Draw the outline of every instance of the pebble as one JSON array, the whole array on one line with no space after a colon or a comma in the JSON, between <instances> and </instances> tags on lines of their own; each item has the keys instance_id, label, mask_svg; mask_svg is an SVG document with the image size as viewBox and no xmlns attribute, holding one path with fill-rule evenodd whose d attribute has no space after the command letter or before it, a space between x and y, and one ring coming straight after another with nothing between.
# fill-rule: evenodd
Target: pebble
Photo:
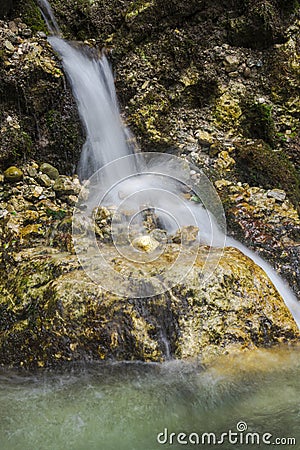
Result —
<instances>
[{"instance_id":1,"label":"pebble","mask_svg":"<svg viewBox=\"0 0 300 450\"><path fill-rule=\"evenodd\" d=\"M10 30L14 33L18 33L18 28L15 22L14 21L10 21L8 24Z\"/></svg>"},{"instance_id":2,"label":"pebble","mask_svg":"<svg viewBox=\"0 0 300 450\"><path fill-rule=\"evenodd\" d=\"M6 210L8 209L3 209L1 210L0 211L0 219L4 218L10 213Z\"/></svg>"},{"instance_id":3,"label":"pebble","mask_svg":"<svg viewBox=\"0 0 300 450\"><path fill-rule=\"evenodd\" d=\"M37 180L40 184L42 186L46 187L50 187L52 185L53 181L53 180L50 179L49 176L43 173L37 176Z\"/></svg>"},{"instance_id":4,"label":"pebble","mask_svg":"<svg viewBox=\"0 0 300 450\"><path fill-rule=\"evenodd\" d=\"M14 45L8 40L7 39L4 43L4 47L10 52L14 52Z\"/></svg>"},{"instance_id":5,"label":"pebble","mask_svg":"<svg viewBox=\"0 0 300 450\"><path fill-rule=\"evenodd\" d=\"M202 145L209 146L212 144L213 140L213 139L210 133L206 132L208 131L197 130L196 135L200 144Z\"/></svg>"},{"instance_id":6,"label":"pebble","mask_svg":"<svg viewBox=\"0 0 300 450\"><path fill-rule=\"evenodd\" d=\"M259 104L263 104L266 103L266 99L263 97L259 97L257 100Z\"/></svg>"},{"instance_id":7,"label":"pebble","mask_svg":"<svg viewBox=\"0 0 300 450\"><path fill-rule=\"evenodd\" d=\"M199 233L199 228L195 226L189 225L191 226L183 226L182 228L178 229L174 236L172 236L172 242L176 244L190 245L195 242L197 241Z\"/></svg>"},{"instance_id":8,"label":"pebble","mask_svg":"<svg viewBox=\"0 0 300 450\"><path fill-rule=\"evenodd\" d=\"M32 32L30 28L26 28L22 30L21 29L20 35L25 38L30 38L32 36Z\"/></svg>"},{"instance_id":9,"label":"pebble","mask_svg":"<svg viewBox=\"0 0 300 450\"><path fill-rule=\"evenodd\" d=\"M79 194L79 193L81 189L80 182L76 179L72 180L68 177L63 175L60 175L55 181L53 188L57 195L74 195Z\"/></svg>"},{"instance_id":10,"label":"pebble","mask_svg":"<svg viewBox=\"0 0 300 450\"><path fill-rule=\"evenodd\" d=\"M14 166L10 166L4 173L4 176L7 181L12 182L17 182L22 180L23 178L23 171L18 168Z\"/></svg>"},{"instance_id":11,"label":"pebble","mask_svg":"<svg viewBox=\"0 0 300 450\"><path fill-rule=\"evenodd\" d=\"M48 38L47 37L46 33L42 32L43 31L38 31L36 34L38 38L44 39Z\"/></svg>"},{"instance_id":12,"label":"pebble","mask_svg":"<svg viewBox=\"0 0 300 450\"><path fill-rule=\"evenodd\" d=\"M132 246L138 250L140 250L146 252L151 252L155 250L160 244L155 238L150 235L144 235L146 236L142 236L135 238L132 242Z\"/></svg>"},{"instance_id":13,"label":"pebble","mask_svg":"<svg viewBox=\"0 0 300 450\"><path fill-rule=\"evenodd\" d=\"M25 198L30 201L34 201L38 200L43 193L43 188L40 186L27 186L25 190L24 191L24 198Z\"/></svg>"},{"instance_id":14,"label":"pebble","mask_svg":"<svg viewBox=\"0 0 300 450\"><path fill-rule=\"evenodd\" d=\"M251 71L249 67L246 67L243 72L243 75L245 78L249 78L251 75Z\"/></svg>"},{"instance_id":15,"label":"pebble","mask_svg":"<svg viewBox=\"0 0 300 450\"><path fill-rule=\"evenodd\" d=\"M232 182L228 180L224 179L220 179L220 180L215 181L215 183L214 183L217 189L220 190L224 187L226 187L233 184L232 183Z\"/></svg>"},{"instance_id":16,"label":"pebble","mask_svg":"<svg viewBox=\"0 0 300 450\"><path fill-rule=\"evenodd\" d=\"M74 195L71 195L67 197L66 200L68 204L72 206L76 205L78 201L78 197Z\"/></svg>"},{"instance_id":17,"label":"pebble","mask_svg":"<svg viewBox=\"0 0 300 450\"><path fill-rule=\"evenodd\" d=\"M240 63L240 62L237 56L233 55L227 55L224 60L224 64L226 72L232 72L236 71Z\"/></svg>"}]
</instances>

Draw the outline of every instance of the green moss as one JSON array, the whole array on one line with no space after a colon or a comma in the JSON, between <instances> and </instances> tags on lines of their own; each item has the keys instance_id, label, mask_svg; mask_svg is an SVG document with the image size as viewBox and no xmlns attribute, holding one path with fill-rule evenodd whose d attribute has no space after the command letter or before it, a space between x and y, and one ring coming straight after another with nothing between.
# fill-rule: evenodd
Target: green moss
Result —
<instances>
[{"instance_id":1,"label":"green moss","mask_svg":"<svg viewBox=\"0 0 300 450\"><path fill-rule=\"evenodd\" d=\"M274 6L271 2L267 1L260 1L262 2L257 2L252 11L262 22L267 28L271 29L275 20L276 20L276 12Z\"/></svg>"},{"instance_id":2,"label":"green moss","mask_svg":"<svg viewBox=\"0 0 300 450\"><path fill-rule=\"evenodd\" d=\"M249 183L252 186L260 186L266 189L279 188L285 190L289 198L295 206L298 206L300 199L300 178L294 166L285 154L273 151L264 141L260 140L252 144L242 146L238 144L235 158L239 179L243 182Z\"/></svg>"},{"instance_id":3,"label":"green moss","mask_svg":"<svg viewBox=\"0 0 300 450\"><path fill-rule=\"evenodd\" d=\"M2 137L1 148L0 163L2 163L6 166L10 165L23 158L23 160L31 154L33 145L31 137L26 132L19 129L12 128L8 127L2 131Z\"/></svg>"},{"instance_id":4,"label":"green moss","mask_svg":"<svg viewBox=\"0 0 300 450\"><path fill-rule=\"evenodd\" d=\"M22 16L23 21L30 27L32 31L36 32L39 31L48 32L45 22L37 5L34 0L22 0L20 3L20 8Z\"/></svg>"},{"instance_id":5,"label":"green moss","mask_svg":"<svg viewBox=\"0 0 300 450\"><path fill-rule=\"evenodd\" d=\"M277 0L278 7L285 13L292 13L298 10L300 6L300 4L298 0L288 0L290 1L284 0Z\"/></svg>"},{"instance_id":6,"label":"green moss","mask_svg":"<svg viewBox=\"0 0 300 450\"><path fill-rule=\"evenodd\" d=\"M61 209L60 209L56 211L49 208L46 209L46 214L50 217L51 217L56 220L64 219L67 213L65 210Z\"/></svg>"},{"instance_id":7,"label":"green moss","mask_svg":"<svg viewBox=\"0 0 300 450\"><path fill-rule=\"evenodd\" d=\"M140 0L132 2L129 8L126 13L125 18L128 20L135 18L136 16L144 11L148 8L153 5L154 2L152 1L147 1Z\"/></svg>"},{"instance_id":8,"label":"green moss","mask_svg":"<svg viewBox=\"0 0 300 450\"><path fill-rule=\"evenodd\" d=\"M170 106L169 99L164 95L163 91L159 94L152 91L148 91L141 98L140 104L142 104L142 106L136 110L134 109L131 118L134 122L138 129L140 133L148 135L150 139L156 142L159 141L168 141L164 136L163 138L162 129L164 129L165 122L164 117Z\"/></svg>"},{"instance_id":9,"label":"green moss","mask_svg":"<svg viewBox=\"0 0 300 450\"><path fill-rule=\"evenodd\" d=\"M53 109L52 109L48 111L45 117L46 119L47 126L50 128L54 127L56 122L58 118L59 112Z\"/></svg>"},{"instance_id":10,"label":"green moss","mask_svg":"<svg viewBox=\"0 0 300 450\"><path fill-rule=\"evenodd\" d=\"M264 103L260 103L248 101L242 105L243 119L241 120L241 124L245 137L256 139L262 139L267 143L271 145L274 143L274 135L275 131L274 122L272 114L272 106Z\"/></svg>"},{"instance_id":11,"label":"green moss","mask_svg":"<svg viewBox=\"0 0 300 450\"><path fill-rule=\"evenodd\" d=\"M284 36L285 28L284 24L288 16L288 8L284 9L287 14L283 15L276 2L265 0L248 0L245 4L244 15L233 18L228 21L228 36L229 42L233 45L252 48L255 49L264 49L269 47L275 43L280 43L284 41Z\"/></svg>"}]
</instances>

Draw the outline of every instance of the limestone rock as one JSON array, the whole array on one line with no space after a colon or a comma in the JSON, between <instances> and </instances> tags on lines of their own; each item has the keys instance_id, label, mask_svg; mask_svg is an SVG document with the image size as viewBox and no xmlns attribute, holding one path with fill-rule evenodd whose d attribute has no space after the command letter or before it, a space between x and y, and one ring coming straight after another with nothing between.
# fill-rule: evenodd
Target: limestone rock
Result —
<instances>
[{"instance_id":1,"label":"limestone rock","mask_svg":"<svg viewBox=\"0 0 300 450\"><path fill-rule=\"evenodd\" d=\"M8 40L7 39L4 43L5 49L9 51L9 52L13 52L14 50L14 45Z\"/></svg>"},{"instance_id":2,"label":"limestone rock","mask_svg":"<svg viewBox=\"0 0 300 450\"><path fill-rule=\"evenodd\" d=\"M198 130L196 134L196 135L198 139L200 144L205 146L209 146L212 144L213 140L211 134L206 131L200 130Z\"/></svg>"},{"instance_id":3,"label":"limestone rock","mask_svg":"<svg viewBox=\"0 0 300 450\"><path fill-rule=\"evenodd\" d=\"M73 180L72 181L69 177L62 175L60 175L55 181L55 183L53 187L54 190L58 196L71 195L75 195L80 193L81 187L79 182L77 179Z\"/></svg>"},{"instance_id":4,"label":"limestone rock","mask_svg":"<svg viewBox=\"0 0 300 450\"><path fill-rule=\"evenodd\" d=\"M150 235L146 235L144 236L140 236L134 239L132 243L133 247L139 250L140 250L147 252L151 252L155 250L159 245L159 242L154 238Z\"/></svg>"},{"instance_id":5,"label":"limestone rock","mask_svg":"<svg viewBox=\"0 0 300 450\"><path fill-rule=\"evenodd\" d=\"M283 202L286 198L286 192L283 190L277 189L273 189L269 191L268 190L267 196L268 194L268 197L274 198L280 202Z\"/></svg>"},{"instance_id":6,"label":"limestone rock","mask_svg":"<svg viewBox=\"0 0 300 450\"><path fill-rule=\"evenodd\" d=\"M52 248L43 247L34 249L30 248L14 254L12 266L1 281L0 292L0 363L17 366L36 367L39 361L46 367L66 361L115 359L126 360L160 361L165 358L165 343L162 339L162 328L169 342L172 357L181 358L199 357L203 363L210 363L216 356L259 347L271 346L284 342L299 342L299 331L284 303L263 271L236 249L226 248L223 254L217 249L201 248L193 266L182 282L178 284L190 256L189 246L182 249L182 263L174 273L175 286L161 294L147 298L124 298L110 293L90 280L82 269L76 256L61 252ZM133 261L123 261L114 246L106 245L102 247L104 259L91 254L91 260L99 272L103 271L102 265L108 261L130 278L133 270L138 270L140 277L151 284L151 277L158 273L162 284L164 283L164 269L171 264L176 255L177 246L173 243L160 260L146 266ZM202 281L202 268L208 257L210 262L219 261L217 268L206 281ZM76 341L76 352L71 345Z\"/></svg>"},{"instance_id":7,"label":"limestone rock","mask_svg":"<svg viewBox=\"0 0 300 450\"><path fill-rule=\"evenodd\" d=\"M195 226L189 225L191 226L185 226L179 229L172 238L172 241L177 244L190 245L196 241L197 241L199 233L199 228Z\"/></svg>"},{"instance_id":8,"label":"limestone rock","mask_svg":"<svg viewBox=\"0 0 300 450\"><path fill-rule=\"evenodd\" d=\"M230 73L231 72L235 72L238 67L240 63L240 62L237 56L235 55L227 55L224 60L225 70Z\"/></svg>"}]
</instances>

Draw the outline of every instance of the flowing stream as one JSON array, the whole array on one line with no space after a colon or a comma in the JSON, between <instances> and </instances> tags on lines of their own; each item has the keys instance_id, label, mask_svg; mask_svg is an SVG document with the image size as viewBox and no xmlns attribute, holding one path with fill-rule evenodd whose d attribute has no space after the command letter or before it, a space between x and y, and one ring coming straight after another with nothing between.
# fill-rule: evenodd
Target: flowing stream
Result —
<instances>
[{"instance_id":1,"label":"flowing stream","mask_svg":"<svg viewBox=\"0 0 300 450\"><path fill-rule=\"evenodd\" d=\"M299 418L300 410L300 367L299 350L289 351L285 349L281 351L265 351L249 356L239 357L239 361L231 360L207 370L203 370L195 363L172 361L161 364L123 363L76 367L65 372L31 374L19 372L18 374L0 370L0 437L2 450L156 450L160 448L188 449L197 448L223 448L230 450L245 448L261 449L274 448L299 448L300 438ZM247 438L255 439L253 445L238 445L226 438L222 445L209 444L206 437L202 446L202 433L214 433L219 441L223 433L245 429L245 423L247 430L237 436L245 442L247 433L257 433ZM184 433L192 440L186 444L179 444L177 438L180 433ZM290 438L297 440L298 445L285 445ZM270 444L264 444L262 438L266 433L272 436L267 438ZM200 445L193 444L198 435L200 440ZM272 445L276 438L280 444ZM170 438L171 433L175 433L176 437Z\"/></svg>"}]
</instances>

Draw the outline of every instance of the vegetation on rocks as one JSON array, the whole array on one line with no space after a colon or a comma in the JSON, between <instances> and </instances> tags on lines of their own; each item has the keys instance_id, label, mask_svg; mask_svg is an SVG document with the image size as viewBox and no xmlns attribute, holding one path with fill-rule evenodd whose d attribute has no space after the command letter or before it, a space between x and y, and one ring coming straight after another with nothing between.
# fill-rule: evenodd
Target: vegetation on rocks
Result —
<instances>
[{"instance_id":1,"label":"vegetation on rocks","mask_svg":"<svg viewBox=\"0 0 300 450\"><path fill-rule=\"evenodd\" d=\"M277 188L285 190L289 198L294 204L296 208L299 206L300 198L300 178L294 166L284 153L280 152L275 152L263 141L257 141L247 145L238 145L236 148L236 168L239 172L239 177L242 182L246 182L253 186L260 186L266 189Z\"/></svg>"},{"instance_id":2,"label":"vegetation on rocks","mask_svg":"<svg viewBox=\"0 0 300 450\"><path fill-rule=\"evenodd\" d=\"M63 73L60 68L46 39L46 35L40 31L36 33L18 17L13 21L0 23L0 41L4 50L0 56L0 86L1 96L0 113L1 143L0 166L5 169L8 165L36 157L57 164L65 171L72 173L79 157L82 141L82 129L80 125L74 101L69 90L65 90L65 82Z\"/></svg>"}]
</instances>

